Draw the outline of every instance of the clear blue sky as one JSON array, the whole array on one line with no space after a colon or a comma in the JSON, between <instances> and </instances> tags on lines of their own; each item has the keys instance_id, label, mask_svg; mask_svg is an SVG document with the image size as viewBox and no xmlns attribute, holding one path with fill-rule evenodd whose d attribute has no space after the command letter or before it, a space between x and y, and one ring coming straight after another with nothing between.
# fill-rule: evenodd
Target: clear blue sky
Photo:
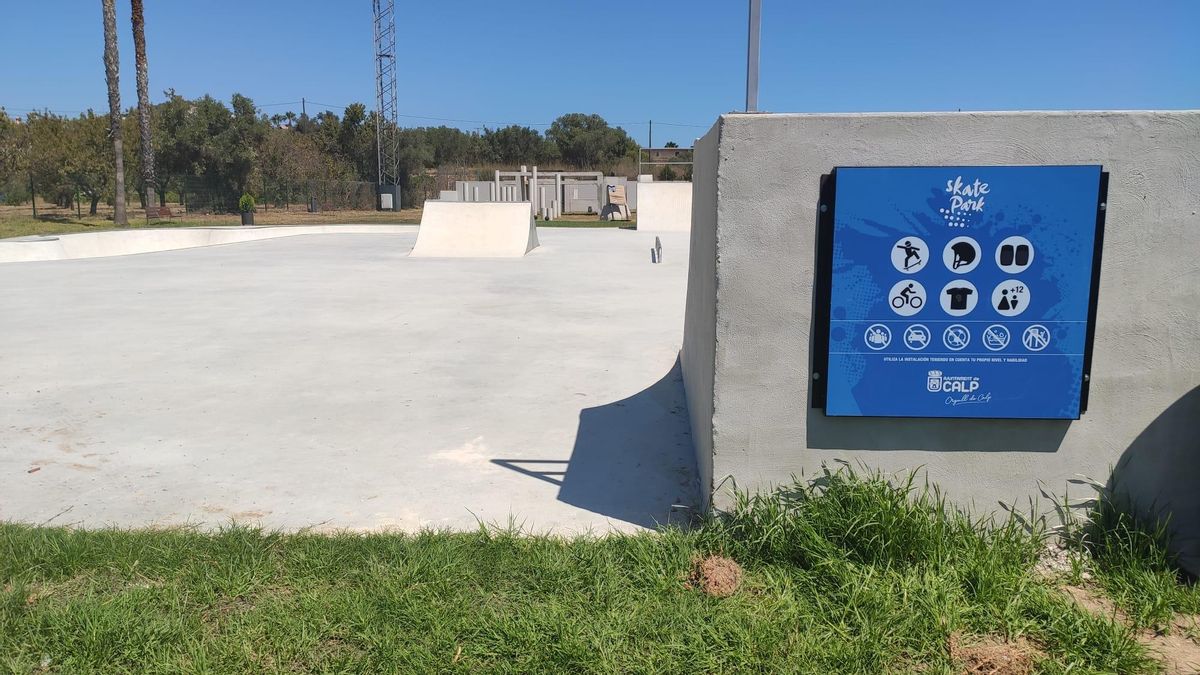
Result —
<instances>
[{"instance_id":1,"label":"clear blue sky","mask_svg":"<svg viewBox=\"0 0 1200 675\"><path fill-rule=\"evenodd\" d=\"M1005 0L1001 2L763 0L761 109L780 112L813 111L1200 108L1200 0ZM745 0L644 0L637 2L566 0L420 0L397 0L401 90L399 107L402 114L470 121L450 124L469 129L511 122L540 125L565 112L595 112L623 126L645 144L647 119L655 120L655 145L674 139L686 146L722 113L744 106L746 4ZM152 98L171 87L185 96L246 94L270 113L299 109L299 105L269 105L305 99L338 106L357 101L373 106L371 0L237 0L146 0L146 15ZM35 107L69 113L106 107L99 0L7 2L0 31L0 104L16 115ZM123 107L136 104L128 0L117 0L121 46ZM409 125L437 125L441 120L405 118ZM332 106L312 104L309 113Z\"/></svg>"}]
</instances>

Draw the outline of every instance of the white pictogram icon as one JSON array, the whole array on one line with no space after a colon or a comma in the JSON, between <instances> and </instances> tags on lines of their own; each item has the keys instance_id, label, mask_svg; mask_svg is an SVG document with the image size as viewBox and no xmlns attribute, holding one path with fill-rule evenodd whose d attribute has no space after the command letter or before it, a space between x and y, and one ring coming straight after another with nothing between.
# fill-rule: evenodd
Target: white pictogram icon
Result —
<instances>
[{"instance_id":1,"label":"white pictogram icon","mask_svg":"<svg viewBox=\"0 0 1200 675\"><path fill-rule=\"evenodd\" d=\"M910 350L917 351L924 349L929 344L930 338L930 333L928 328L921 324L914 324L907 327L903 334L904 343Z\"/></svg>"},{"instance_id":2,"label":"white pictogram icon","mask_svg":"<svg viewBox=\"0 0 1200 675\"><path fill-rule=\"evenodd\" d=\"M1050 332L1046 327L1039 324L1035 324L1026 328L1022 336L1022 341L1025 347L1031 351L1040 351L1044 349L1049 345L1050 339Z\"/></svg>"},{"instance_id":3,"label":"white pictogram icon","mask_svg":"<svg viewBox=\"0 0 1200 675\"><path fill-rule=\"evenodd\" d=\"M914 280L904 279L895 284L888 293L889 304L893 311L902 316L910 316L919 312L926 302L926 292L922 284Z\"/></svg>"},{"instance_id":4,"label":"white pictogram icon","mask_svg":"<svg viewBox=\"0 0 1200 675\"><path fill-rule=\"evenodd\" d=\"M884 349L889 345L892 338L891 333L887 326L882 324L873 324L867 328L864 334L864 341L869 348L876 351Z\"/></svg>"},{"instance_id":5,"label":"white pictogram icon","mask_svg":"<svg viewBox=\"0 0 1200 675\"><path fill-rule=\"evenodd\" d=\"M891 261L896 270L906 274L913 274L924 268L929 258L929 249L926 243L921 238L909 236L895 242L890 252Z\"/></svg>"},{"instance_id":6,"label":"white pictogram icon","mask_svg":"<svg viewBox=\"0 0 1200 675\"><path fill-rule=\"evenodd\" d=\"M943 252L943 261L947 269L957 274L965 274L974 270L980 262L980 247L972 237L961 236L951 239L945 246Z\"/></svg>"},{"instance_id":7,"label":"white pictogram icon","mask_svg":"<svg viewBox=\"0 0 1200 675\"><path fill-rule=\"evenodd\" d=\"M999 351L1005 348L1009 344L1011 336L1009 331L1004 325L995 324L987 327L981 336L981 340L985 347L992 351Z\"/></svg>"},{"instance_id":8,"label":"white pictogram icon","mask_svg":"<svg viewBox=\"0 0 1200 675\"><path fill-rule=\"evenodd\" d=\"M962 324L952 324L945 329L943 335L943 342L946 347L954 351L959 351L965 348L970 342L970 334L968 329Z\"/></svg>"},{"instance_id":9,"label":"white pictogram icon","mask_svg":"<svg viewBox=\"0 0 1200 675\"><path fill-rule=\"evenodd\" d=\"M1010 236L1001 241L995 252L996 265L1007 274L1017 274L1027 270L1034 260L1034 250L1032 244L1027 238L1019 236Z\"/></svg>"}]
</instances>

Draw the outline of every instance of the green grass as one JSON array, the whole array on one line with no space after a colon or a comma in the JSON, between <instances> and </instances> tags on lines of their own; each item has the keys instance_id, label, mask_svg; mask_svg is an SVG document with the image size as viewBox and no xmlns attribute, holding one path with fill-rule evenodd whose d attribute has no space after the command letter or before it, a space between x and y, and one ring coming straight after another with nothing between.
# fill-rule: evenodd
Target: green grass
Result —
<instances>
[{"instance_id":1,"label":"green grass","mask_svg":"<svg viewBox=\"0 0 1200 675\"><path fill-rule=\"evenodd\" d=\"M34 218L27 216L23 217L9 217L0 219L0 239L14 237L37 235L51 235L103 231L118 229L110 220L96 218L83 220L60 218ZM140 220L131 224L131 228L201 227L206 226L210 227L215 223L203 221L179 220L145 222ZM236 224L236 218L229 223Z\"/></svg>"},{"instance_id":2,"label":"green grass","mask_svg":"<svg viewBox=\"0 0 1200 675\"><path fill-rule=\"evenodd\" d=\"M1130 510L1114 503L1106 490L1101 495L1080 528L1076 538L1084 555L1077 559L1079 569L1087 568L1108 597L1127 614L1131 623L1140 628L1167 628L1176 614L1200 615L1200 586L1194 581L1183 578L1167 548L1166 523L1151 525L1137 521L1130 514Z\"/></svg>"},{"instance_id":3,"label":"green grass","mask_svg":"<svg viewBox=\"0 0 1200 675\"><path fill-rule=\"evenodd\" d=\"M934 489L841 470L768 496L741 499L731 513L690 530L569 540L487 528L471 533L285 535L234 526L213 534L187 530L91 531L0 524L0 670L30 672L44 666L62 672L559 672L563 673L830 672L953 672L946 646L951 633L1030 638L1045 650L1040 672L1147 672L1155 668L1128 628L1081 610L1031 572L1041 541L1013 520L980 522L945 506ZM695 557L711 553L729 554L747 569L743 588L730 598L712 598L684 583Z\"/></svg>"},{"instance_id":4,"label":"green grass","mask_svg":"<svg viewBox=\"0 0 1200 675\"><path fill-rule=\"evenodd\" d=\"M36 235L53 235L105 231L117 229L235 226L240 225L239 214L229 214L223 216L147 221L140 217L130 218L130 225L126 228L117 228L110 218L87 216L82 218L53 216L34 218L28 215L5 215L0 218L0 239ZM350 222L357 224L418 224L411 214L355 212L351 214L333 211L316 214L301 212L290 213L276 210L256 216L256 225L335 224Z\"/></svg>"}]
</instances>

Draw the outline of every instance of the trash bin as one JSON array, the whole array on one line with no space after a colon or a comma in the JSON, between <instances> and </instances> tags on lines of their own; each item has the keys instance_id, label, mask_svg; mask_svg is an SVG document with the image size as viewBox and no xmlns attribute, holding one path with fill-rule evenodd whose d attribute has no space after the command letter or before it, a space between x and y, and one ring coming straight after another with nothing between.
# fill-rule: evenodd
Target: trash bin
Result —
<instances>
[{"instance_id":1,"label":"trash bin","mask_svg":"<svg viewBox=\"0 0 1200 675\"><path fill-rule=\"evenodd\" d=\"M308 212L315 213L319 212L319 205L318 201L316 197L310 197L309 203Z\"/></svg>"}]
</instances>

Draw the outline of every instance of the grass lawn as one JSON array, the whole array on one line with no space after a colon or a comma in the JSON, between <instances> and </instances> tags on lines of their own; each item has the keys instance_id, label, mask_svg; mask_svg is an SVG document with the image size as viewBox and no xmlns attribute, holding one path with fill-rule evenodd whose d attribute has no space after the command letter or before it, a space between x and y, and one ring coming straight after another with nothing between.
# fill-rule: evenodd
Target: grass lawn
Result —
<instances>
[{"instance_id":1,"label":"grass lawn","mask_svg":"<svg viewBox=\"0 0 1200 675\"><path fill-rule=\"evenodd\" d=\"M843 471L766 497L743 501L732 513L689 530L568 540L487 528L471 533L333 535L268 533L238 526L211 534L185 530L91 531L0 524L0 668L15 672L512 672L611 673L784 672L962 672L979 658L977 647L1005 651L1026 669L976 672L1154 672L1156 666L1130 626L1084 610L1033 569L1043 542L1014 521L982 524L948 511L930 493ZM729 557L744 568L743 578L698 575L695 562L712 554Z\"/></svg>"},{"instance_id":2,"label":"grass lawn","mask_svg":"<svg viewBox=\"0 0 1200 675\"><path fill-rule=\"evenodd\" d=\"M113 223L111 213L78 217L63 210L51 211L34 219L28 207L20 210L5 206L0 211L0 239L20 236L65 234L119 229ZM255 225L303 225L352 223L359 224L419 224L421 209L409 209L397 212L359 211L328 211L311 214L301 210L287 211L276 210L262 211L255 214ZM240 225L240 214L186 214L177 219L147 221L141 211L129 213L129 228L206 227Z\"/></svg>"},{"instance_id":3,"label":"grass lawn","mask_svg":"<svg viewBox=\"0 0 1200 675\"><path fill-rule=\"evenodd\" d=\"M39 218L32 217L30 207L0 207L0 239L36 235L51 235L101 231L117 229L112 221L111 209L96 216L77 216L73 211L39 206ZM261 210L255 214L255 225L299 225L322 224L420 224L422 209L416 208L393 212L367 211L328 211L311 214L301 210ZM130 211L128 218L131 228L204 227L240 225L240 216L236 214L187 214L173 220L147 221L142 211ZM636 223L629 221L603 221L594 216L569 216L562 219L536 222L537 227L635 228Z\"/></svg>"}]
</instances>

